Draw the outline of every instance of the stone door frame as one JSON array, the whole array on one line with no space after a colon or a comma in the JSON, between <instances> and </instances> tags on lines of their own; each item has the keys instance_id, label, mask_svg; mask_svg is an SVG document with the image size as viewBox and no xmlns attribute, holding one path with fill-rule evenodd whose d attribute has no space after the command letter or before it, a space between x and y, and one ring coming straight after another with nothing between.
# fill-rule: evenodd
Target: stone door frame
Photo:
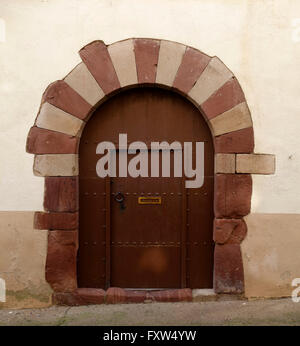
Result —
<instances>
[{"instance_id":1,"label":"stone door frame","mask_svg":"<svg viewBox=\"0 0 300 346\"><path fill-rule=\"evenodd\" d=\"M215 150L214 235L215 246L214 261L214 292L220 293L242 294L244 290L244 271L240 245L247 233L247 227L243 217L250 213L251 207L252 183L251 174L273 174L275 169L275 155L254 154L254 135L251 115L243 92L233 73L216 57L211 57L196 49L179 43L163 40L138 38L124 40L108 45L101 41L94 41L82 48L79 53L82 60L66 77L49 85L43 94L40 108L34 124L29 131L26 148L27 152L34 154L34 174L45 178L44 205L45 212L35 212L35 229L48 229L48 248L45 272L47 281L51 286L56 297L56 301L63 301L67 304L73 304L75 295L82 302L87 302L92 296L106 297L109 293L77 288L76 260L78 245L78 150L81 133L86 123L96 108L110 97L127 88L150 85L168 89L181 94L193 103L199 110L207 122L213 137ZM120 289L111 294L120 296ZM98 302L102 299L91 298Z\"/></svg>"}]
</instances>

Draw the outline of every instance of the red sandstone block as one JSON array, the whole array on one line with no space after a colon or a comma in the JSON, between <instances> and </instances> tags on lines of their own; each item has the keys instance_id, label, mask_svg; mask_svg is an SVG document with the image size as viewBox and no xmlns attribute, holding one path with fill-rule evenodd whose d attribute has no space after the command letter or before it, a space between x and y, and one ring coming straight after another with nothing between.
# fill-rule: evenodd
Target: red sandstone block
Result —
<instances>
[{"instance_id":1,"label":"red sandstone block","mask_svg":"<svg viewBox=\"0 0 300 346\"><path fill-rule=\"evenodd\" d=\"M27 153L42 154L60 154L77 153L78 138L62 133L40 128L35 126L30 129L27 139L26 148Z\"/></svg>"},{"instance_id":2,"label":"red sandstone block","mask_svg":"<svg viewBox=\"0 0 300 346\"><path fill-rule=\"evenodd\" d=\"M100 304L104 303L105 301L106 292L102 289L94 288L79 288L74 292L77 297L79 302L80 300L81 304L81 305Z\"/></svg>"},{"instance_id":3,"label":"red sandstone block","mask_svg":"<svg viewBox=\"0 0 300 346\"><path fill-rule=\"evenodd\" d=\"M106 46L103 41L94 41L81 49L79 53L83 61L89 70L104 92L106 94L107 94L121 87L112 62Z\"/></svg>"},{"instance_id":4,"label":"red sandstone block","mask_svg":"<svg viewBox=\"0 0 300 346\"><path fill-rule=\"evenodd\" d=\"M106 303L109 304L114 304L125 303L126 301L126 294L125 290L117 287L110 287L106 292Z\"/></svg>"},{"instance_id":5,"label":"red sandstone block","mask_svg":"<svg viewBox=\"0 0 300 346\"><path fill-rule=\"evenodd\" d=\"M253 127L248 128L232 132L219 136L215 137L215 153L252 153L254 149L254 140Z\"/></svg>"},{"instance_id":6,"label":"red sandstone block","mask_svg":"<svg viewBox=\"0 0 300 346\"><path fill-rule=\"evenodd\" d=\"M62 212L72 212L77 211L79 207L78 196L78 177L46 177L45 180L44 205L45 211Z\"/></svg>"},{"instance_id":7,"label":"red sandstone block","mask_svg":"<svg viewBox=\"0 0 300 346\"><path fill-rule=\"evenodd\" d=\"M192 301L192 290L188 288L184 289L165 290L161 291L154 291L150 292L151 296L153 297L155 301L162 302L173 302L188 301Z\"/></svg>"},{"instance_id":8,"label":"red sandstone block","mask_svg":"<svg viewBox=\"0 0 300 346\"><path fill-rule=\"evenodd\" d=\"M70 231L66 232L62 231L50 231L48 234L48 247L46 263L46 279L47 281L55 292L65 292L65 293L74 291L77 287L77 278L76 267L77 261L76 261L78 245L78 231Z\"/></svg>"},{"instance_id":9,"label":"red sandstone block","mask_svg":"<svg viewBox=\"0 0 300 346\"><path fill-rule=\"evenodd\" d=\"M56 213L52 212L50 213L40 212L36 212L35 214L34 221L34 225L35 229L62 230L73 230L78 228L78 214L77 212L73 213Z\"/></svg>"},{"instance_id":10,"label":"red sandstone block","mask_svg":"<svg viewBox=\"0 0 300 346\"><path fill-rule=\"evenodd\" d=\"M240 103L244 102L245 100L244 94L236 78L232 78L219 89L202 104L201 107L202 110L205 114L208 119L211 119L229 110Z\"/></svg>"},{"instance_id":11,"label":"red sandstone block","mask_svg":"<svg viewBox=\"0 0 300 346\"><path fill-rule=\"evenodd\" d=\"M155 83L159 52L160 42L159 40L147 39L134 39L134 48L136 63L137 74L139 83Z\"/></svg>"},{"instance_id":12,"label":"red sandstone block","mask_svg":"<svg viewBox=\"0 0 300 346\"><path fill-rule=\"evenodd\" d=\"M239 244L226 244L222 245L216 244L215 248L214 259L214 288L216 293L242 293L244 290L244 276L242 259L241 252Z\"/></svg>"},{"instance_id":13,"label":"red sandstone block","mask_svg":"<svg viewBox=\"0 0 300 346\"><path fill-rule=\"evenodd\" d=\"M54 292L52 296L52 301L54 305L71 306L77 306L82 305L81 302L76 295L72 292L65 293L61 292Z\"/></svg>"},{"instance_id":14,"label":"red sandstone block","mask_svg":"<svg viewBox=\"0 0 300 346\"><path fill-rule=\"evenodd\" d=\"M205 54L195 49L188 47L184 55L173 84L173 88L174 87L185 93L189 92L195 84L202 73L208 64L211 58Z\"/></svg>"},{"instance_id":15,"label":"red sandstone block","mask_svg":"<svg viewBox=\"0 0 300 346\"><path fill-rule=\"evenodd\" d=\"M49 85L43 95L42 102L47 102L58 108L59 108L68 113L80 119L84 119L88 117L93 107L86 101L63 80L59 80Z\"/></svg>"},{"instance_id":16,"label":"red sandstone block","mask_svg":"<svg viewBox=\"0 0 300 346\"><path fill-rule=\"evenodd\" d=\"M214 222L214 241L219 244L229 243L232 244L240 244L245 237L247 232L247 227L245 221L242 219L215 219Z\"/></svg>"},{"instance_id":17,"label":"red sandstone block","mask_svg":"<svg viewBox=\"0 0 300 346\"><path fill-rule=\"evenodd\" d=\"M137 290L139 291L129 290L125 290L126 297L125 299L126 303L142 303L146 300L149 299L149 296L147 291L143 291Z\"/></svg>"},{"instance_id":18,"label":"red sandstone block","mask_svg":"<svg viewBox=\"0 0 300 346\"><path fill-rule=\"evenodd\" d=\"M216 218L240 218L250 213L251 206L252 184L252 180L251 175L247 174L217 174L215 177L215 199L214 203L215 215Z\"/></svg>"}]
</instances>

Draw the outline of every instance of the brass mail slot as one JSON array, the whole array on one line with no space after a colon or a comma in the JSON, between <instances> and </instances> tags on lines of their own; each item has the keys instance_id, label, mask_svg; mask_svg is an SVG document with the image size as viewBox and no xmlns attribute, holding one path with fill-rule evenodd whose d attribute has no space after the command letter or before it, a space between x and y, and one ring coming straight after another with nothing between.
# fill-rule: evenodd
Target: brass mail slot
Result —
<instances>
[{"instance_id":1,"label":"brass mail slot","mask_svg":"<svg viewBox=\"0 0 300 346\"><path fill-rule=\"evenodd\" d=\"M161 197L138 197L138 204L161 204Z\"/></svg>"}]
</instances>

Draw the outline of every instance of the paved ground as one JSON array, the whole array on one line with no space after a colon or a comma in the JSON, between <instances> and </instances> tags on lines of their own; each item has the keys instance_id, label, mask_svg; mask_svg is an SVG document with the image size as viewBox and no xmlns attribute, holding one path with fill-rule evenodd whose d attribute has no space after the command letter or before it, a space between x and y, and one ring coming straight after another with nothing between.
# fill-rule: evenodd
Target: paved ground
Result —
<instances>
[{"instance_id":1,"label":"paved ground","mask_svg":"<svg viewBox=\"0 0 300 346\"><path fill-rule=\"evenodd\" d=\"M115 325L185 325L273 325L300 325L300 303L295 303L290 299L278 299L280 300L232 301L181 303L161 303L139 304L109 305L99 305L75 307L53 307L45 309L0 310L0 325L98 325L102 325L106 326Z\"/></svg>"}]
</instances>

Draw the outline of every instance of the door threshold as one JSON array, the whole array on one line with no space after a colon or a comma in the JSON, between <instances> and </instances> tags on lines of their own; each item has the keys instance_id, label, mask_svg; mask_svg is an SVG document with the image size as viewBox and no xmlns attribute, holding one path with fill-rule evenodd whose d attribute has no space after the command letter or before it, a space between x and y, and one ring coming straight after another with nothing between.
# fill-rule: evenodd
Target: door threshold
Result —
<instances>
[{"instance_id":1,"label":"door threshold","mask_svg":"<svg viewBox=\"0 0 300 346\"><path fill-rule=\"evenodd\" d=\"M124 290L129 291L164 291L169 290L167 291L173 290L177 290L181 288L123 288Z\"/></svg>"}]
</instances>

